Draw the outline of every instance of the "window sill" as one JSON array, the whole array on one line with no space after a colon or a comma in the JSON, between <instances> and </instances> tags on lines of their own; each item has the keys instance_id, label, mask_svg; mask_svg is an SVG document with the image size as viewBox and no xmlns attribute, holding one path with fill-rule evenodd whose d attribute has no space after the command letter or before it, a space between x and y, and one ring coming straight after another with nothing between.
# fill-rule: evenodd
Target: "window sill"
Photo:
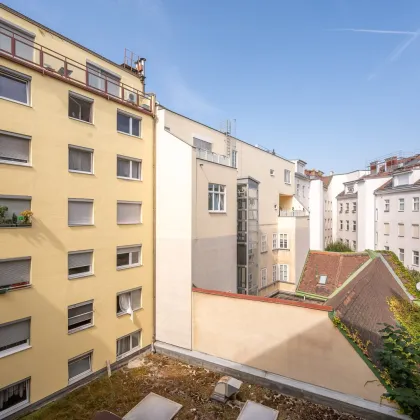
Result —
<instances>
[{"instance_id":1,"label":"window sill","mask_svg":"<svg viewBox=\"0 0 420 420\"><path fill-rule=\"evenodd\" d=\"M130 315L131 314L124 312L125 313L121 312L122 313L117 313L117 316L118 318L123 317L128 315L129 317ZM135 313L139 311L143 310L143 307L135 309L134 308L133 313Z\"/></svg>"},{"instance_id":2,"label":"window sill","mask_svg":"<svg viewBox=\"0 0 420 420\"><path fill-rule=\"evenodd\" d=\"M286 185L291 185L291 182L285 182Z\"/></svg>"},{"instance_id":3,"label":"window sill","mask_svg":"<svg viewBox=\"0 0 420 420\"><path fill-rule=\"evenodd\" d=\"M84 330L94 327L94 324L91 324L83 326L70 330L68 330L68 335L76 333L81 331Z\"/></svg>"},{"instance_id":4,"label":"window sill","mask_svg":"<svg viewBox=\"0 0 420 420\"><path fill-rule=\"evenodd\" d=\"M226 214L226 211L225 211L209 210L208 212L212 214Z\"/></svg>"},{"instance_id":5,"label":"window sill","mask_svg":"<svg viewBox=\"0 0 420 420\"><path fill-rule=\"evenodd\" d=\"M123 359L128 356L133 354L140 350L140 346L137 347L133 349L128 352L122 354L116 357L116 359L117 361Z\"/></svg>"},{"instance_id":6,"label":"window sill","mask_svg":"<svg viewBox=\"0 0 420 420\"><path fill-rule=\"evenodd\" d=\"M31 288L32 286L29 282L28 284L20 286L14 287L7 287L0 289L0 295L2 294L6 294L10 292L24 289Z\"/></svg>"},{"instance_id":7,"label":"window sill","mask_svg":"<svg viewBox=\"0 0 420 420\"><path fill-rule=\"evenodd\" d=\"M404 210L398 210L398 212L404 212Z\"/></svg>"},{"instance_id":8,"label":"window sill","mask_svg":"<svg viewBox=\"0 0 420 420\"><path fill-rule=\"evenodd\" d=\"M1 160L0 158L0 164L12 165L15 166L32 167L32 164L20 162L11 161L7 160Z\"/></svg>"},{"instance_id":9,"label":"window sill","mask_svg":"<svg viewBox=\"0 0 420 420\"><path fill-rule=\"evenodd\" d=\"M69 119L75 121L84 123L89 125L94 126L94 123L92 122L85 121L80 119L68 116Z\"/></svg>"},{"instance_id":10,"label":"window sill","mask_svg":"<svg viewBox=\"0 0 420 420\"><path fill-rule=\"evenodd\" d=\"M71 275L68 276L69 281L70 280L89 277L95 276L93 272L88 272L90 273L82 273Z\"/></svg>"},{"instance_id":11,"label":"window sill","mask_svg":"<svg viewBox=\"0 0 420 420\"><path fill-rule=\"evenodd\" d=\"M122 132L118 130L117 129L117 133L131 137L138 138L136 139L141 139L142 141L142 137L141 136L137 136L129 133Z\"/></svg>"},{"instance_id":12,"label":"window sill","mask_svg":"<svg viewBox=\"0 0 420 420\"><path fill-rule=\"evenodd\" d=\"M281 280L277 280L281 283L287 284L291 284L293 285L296 283L293 282Z\"/></svg>"},{"instance_id":13,"label":"window sill","mask_svg":"<svg viewBox=\"0 0 420 420\"><path fill-rule=\"evenodd\" d=\"M27 401L23 401L7 409L2 411L2 412L0 415L0 419L6 418L6 417L11 415L15 413L28 406L29 406L29 400L25 400Z\"/></svg>"},{"instance_id":14,"label":"window sill","mask_svg":"<svg viewBox=\"0 0 420 420\"><path fill-rule=\"evenodd\" d=\"M33 107L30 105L31 104L25 103L18 101L5 97L0 96L0 99L2 99L6 101L21 105L31 108Z\"/></svg>"},{"instance_id":15,"label":"window sill","mask_svg":"<svg viewBox=\"0 0 420 420\"><path fill-rule=\"evenodd\" d=\"M71 385L90 375L92 374L92 370L90 370L85 372L81 374L80 374L73 378L69 379L68 384Z\"/></svg>"},{"instance_id":16,"label":"window sill","mask_svg":"<svg viewBox=\"0 0 420 420\"><path fill-rule=\"evenodd\" d=\"M0 225L0 228L10 228L14 229L19 228L28 228L32 227L32 224L20 224L16 225L12 224L3 224L5 225Z\"/></svg>"},{"instance_id":17,"label":"window sill","mask_svg":"<svg viewBox=\"0 0 420 420\"><path fill-rule=\"evenodd\" d=\"M91 224L70 224L67 226L72 227L76 227L91 226L96 226L93 223Z\"/></svg>"},{"instance_id":18,"label":"window sill","mask_svg":"<svg viewBox=\"0 0 420 420\"><path fill-rule=\"evenodd\" d=\"M143 180L141 179L131 178L127 177L117 176L117 179L125 180L130 181L135 181L139 182Z\"/></svg>"},{"instance_id":19,"label":"window sill","mask_svg":"<svg viewBox=\"0 0 420 420\"><path fill-rule=\"evenodd\" d=\"M273 251L290 251L290 248L273 248Z\"/></svg>"},{"instance_id":20,"label":"window sill","mask_svg":"<svg viewBox=\"0 0 420 420\"><path fill-rule=\"evenodd\" d=\"M130 223L132 222L122 223L120 222L119 224L117 221L117 225L127 226L132 225L140 225L143 223L141 222L136 222Z\"/></svg>"},{"instance_id":21,"label":"window sill","mask_svg":"<svg viewBox=\"0 0 420 420\"><path fill-rule=\"evenodd\" d=\"M261 254L269 252L266 250L264 251L259 252L261 253Z\"/></svg>"},{"instance_id":22,"label":"window sill","mask_svg":"<svg viewBox=\"0 0 420 420\"><path fill-rule=\"evenodd\" d=\"M32 348L32 346L28 344L22 344L22 345L12 348L5 350L2 352L0 352L0 359L11 355L28 349Z\"/></svg>"},{"instance_id":23,"label":"window sill","mask_svg":"<svg viewBox=\"0 0 420 420\"><path fill-rule=\"evenodd\" d=\"M68 172L71 173L83 174L90 175L94 175L94 173L92 172L87 172L75 170L69 169Z\"/></svg>"},{"instance_id":24,"label":"window sill","mask_svg":"<svg viewBox=\"0 0 420 420\"><path fill-rule=\"evenodd\" d=\"M140 267L143 265L141 264L134 264L132 265L127 265L121 266L117 266L117 271L133 268Z\"/></svg>"}]
</instances>

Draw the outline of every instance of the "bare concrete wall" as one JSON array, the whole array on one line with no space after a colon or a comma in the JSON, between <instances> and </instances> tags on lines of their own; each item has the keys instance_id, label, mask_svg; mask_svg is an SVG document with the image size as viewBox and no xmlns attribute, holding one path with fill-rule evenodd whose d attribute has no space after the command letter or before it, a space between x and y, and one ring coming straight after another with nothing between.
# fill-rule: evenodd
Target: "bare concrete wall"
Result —
<instances>
[{"instance_id":1,"label":"bare concrete wall","mask_svg":"<svg viewBox=\"0 0 420 420\"><path fill-rule=\"evenodd\" d=\"M310 309L310 305L306 307L255 300L260 298L230 297L193 291L193 349L208 354L316 385L376 402L380 402L380 397L385 391L372 372L330 320L327 311Z\"/></svg>"}]
</instances>

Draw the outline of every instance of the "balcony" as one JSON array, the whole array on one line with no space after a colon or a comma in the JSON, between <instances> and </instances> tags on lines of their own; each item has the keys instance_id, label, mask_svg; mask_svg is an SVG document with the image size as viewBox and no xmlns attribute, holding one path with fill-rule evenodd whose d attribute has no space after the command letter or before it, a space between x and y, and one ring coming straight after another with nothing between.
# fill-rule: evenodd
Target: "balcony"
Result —
<instances>
[{"instance_id":1,"label":"balcony","mask_svg":"<svg viewBox=\"0 0 420 420\"><path fill-rule=\"evenodd\" d=\"M305 217L309 216L309 212L306 210L280 210L279 213L279 217Z\"/></svg>"},{"instance_id":2,"label":"balcony","mask_svg":"<svg viewBox=\"0 0 420 420\"><path fill-rule=\"evenodd\" d=\"M1 40L0 49L0 56L14 61L20 64L62 81L89 91L143 112L150 114L154 114L155 99L153 95L146 94L121 82L117 77L112 75L112 71L104 69L97 69L94 65L84 64L78 62L31 40L11 31L0 28L0 36Z\"/></svg>"},{"instance_id":3,"label":"balcony","mask_svg":"<svg viewBox=\"0 0 420 420\"><path fill-rule=\"evenodd\" d=\"M226 156L222 155L203 149L196 148L196 154L197 158L220 164L222 165L231 167L231 160Z\"/></svg>"}]
</instances>

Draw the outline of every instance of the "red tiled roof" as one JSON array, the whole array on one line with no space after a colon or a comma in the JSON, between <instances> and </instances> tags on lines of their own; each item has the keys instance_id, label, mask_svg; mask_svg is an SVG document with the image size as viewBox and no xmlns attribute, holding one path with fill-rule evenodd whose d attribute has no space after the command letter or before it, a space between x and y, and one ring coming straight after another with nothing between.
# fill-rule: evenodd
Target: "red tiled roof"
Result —
<instances>
[{"instance_id":1,"label":"red tiled roof","mask_svg":"<svg viewBox=\"0 0 420 420\"><path fill-rule=\"evenodd\" d=\"M345 282L348 278L353 273L362 265L370 259L368 253L343 253L316 251L309 251L306 263L303 272L301 280L298 287L299 292L315 294L327 297ZM325 285L319 284L320 275L327 275L327 281Z\"/></svg>"},{"instance_id":2,"label":"red tiled roof","mask_svg":"<svg viewBox=\"0 0 420 420\"><path fill-rule=\"evenodd\" d=\"M393 183L393 180L391 179L389 180L381 186L379 188L378 187L376 191L381 190L382 190L392 187Z\"/></svg>"},{"instance_id":3,"label":"red tiled roof","mask_svg":"<svg viewBox=\"0 0 420 420\"><path fill-rule=\"evenodd\" d=\"M324 186L328 188L329 184L330 184L333 177L332 175L330 176L321 177L322 183L323 181Z\"/></svg>"}]
</instances>

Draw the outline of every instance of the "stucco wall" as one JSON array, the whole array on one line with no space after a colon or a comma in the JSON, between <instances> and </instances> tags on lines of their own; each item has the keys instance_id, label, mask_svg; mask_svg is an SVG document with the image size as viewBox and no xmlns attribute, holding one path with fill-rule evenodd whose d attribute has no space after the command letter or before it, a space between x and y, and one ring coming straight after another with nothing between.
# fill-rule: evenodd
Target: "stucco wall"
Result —
<instances>
[{"instance_id":1,"label":"stucco wall","mask_svg":"<svg viewBox=\"0 0 420 420\"><path fill-rule=\"evenodd\" d=\"M380 396L386 390L378 382L375 376L331 321L328 316L328 312L289 305L231 297L218 296L199 292L193 292L193 349L198 351L313 384L380 403ZM276 326L267 320L278 320Z\"/></svg>"},{"instance_id":2,"label":"stucco wall","mask_svg":"<svg viewBox=\"0 0 420 420\"><path fill-rule=\"evenodd\" d=\"M311 181L310 188L310 249L315 250L324 250L324 192L322 180L316 179Z\"/></svg>"},{"instance_id":3,"label":"stucco wall","mask_svg":"<svg viewBox=\"0 0 420 420\"><path fill-rule=\"evenodd\" d=\"M163 109L157 113L159 120L157 130L156 153L156 339L186 348L191 348L191 335L190 331L191 315L192 257L192 234L193 204L192 200L193 188L193 167L195 171L195 151L190 145L180 140L164 130L165 117Z\"/></svg>"},{"instance_id":4,"label":"stucco wall","mask_svg":"<svg viewBox=\"0 0 420 420\"><path fill-rule=\"evenodd\" d=\"M357 248L357 213L358 199L357 197L349 198L344 198L337 199L338 213L336 222L337 226L337 239L342 239L345 244L347 239L349 241L349 245L353 250L353 241L356 241L356 250ZM356 231L353 231L353 224L354 220L356 223ZM353 203L356 203L356 212L353 212ZM340 203L343 207L342 213L340 213ZM340 221L342 221L344 226L340 229ZM349 221L349 230L347 230L347 221ZM346 212L347 207L347 203L349 206L349 210L350 211Z\"/></svg>"}]
</instances>

